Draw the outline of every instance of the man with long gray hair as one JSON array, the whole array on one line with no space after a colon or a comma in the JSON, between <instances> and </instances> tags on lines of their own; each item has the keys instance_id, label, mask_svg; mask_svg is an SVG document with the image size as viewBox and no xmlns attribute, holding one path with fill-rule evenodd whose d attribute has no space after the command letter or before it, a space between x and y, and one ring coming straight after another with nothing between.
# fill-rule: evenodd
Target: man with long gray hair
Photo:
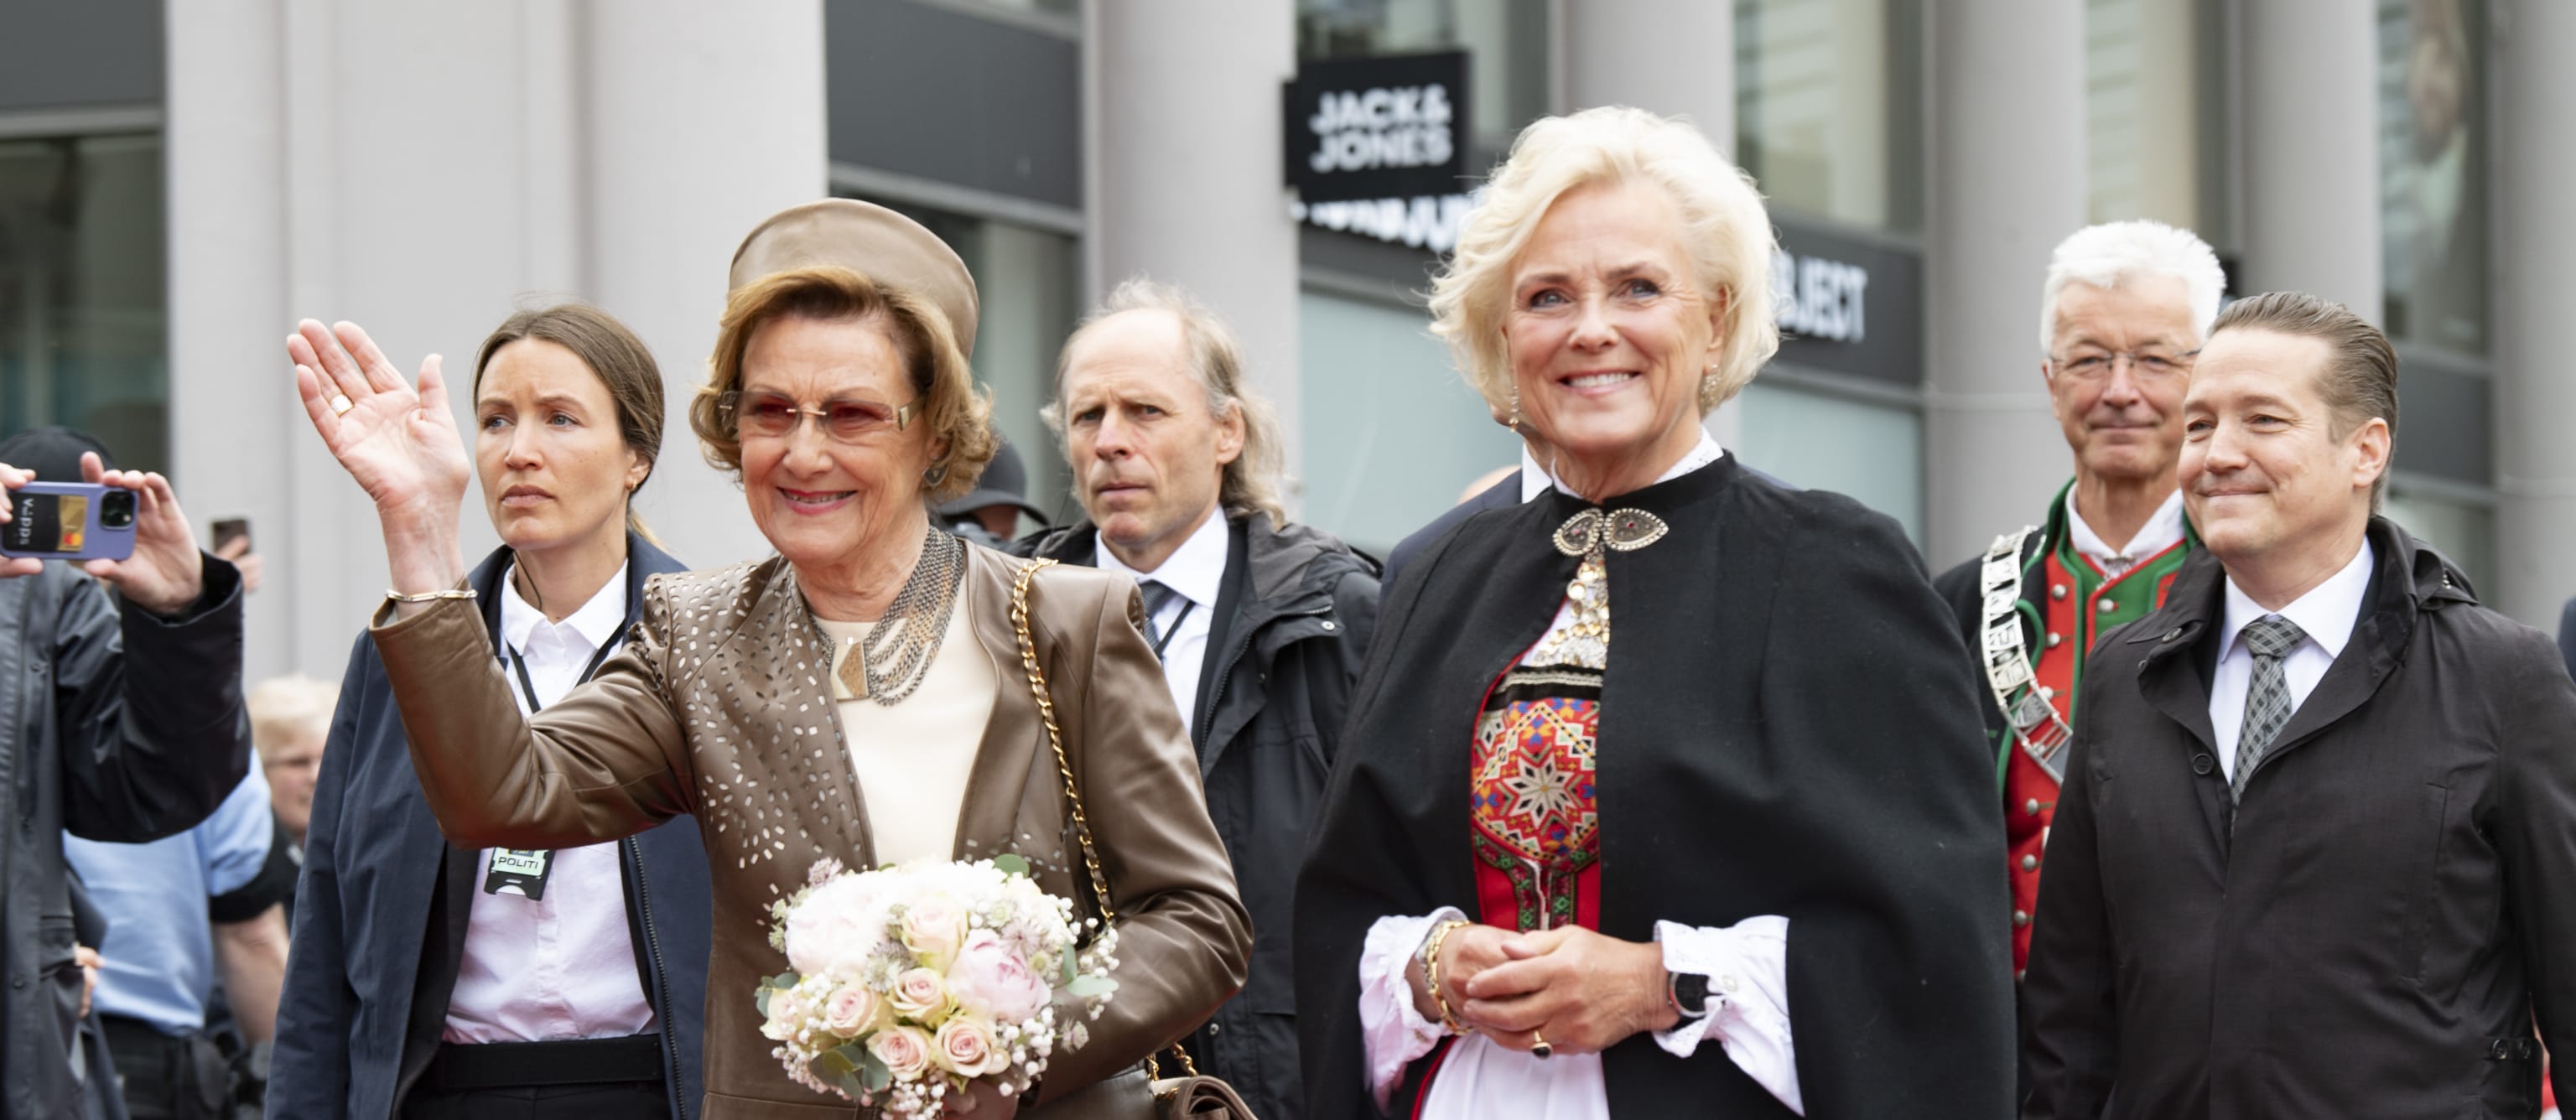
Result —
<instances>
[{"instance_id":1,"label":"man with long gray hair","mask_svg":"<svg viewBox=\"0 0 2576 1120\"><path fill-rule=\"evenodd\" d=\"M1221 319L1173 287L1140 279L1127 281L1065 342L1046 419L1062 439L1086 521L1023 540L1019 552L1131 575L1142 592L1146 633L1199 753L1210 814L1227 846L1257 938L1246 988L1188 1043L1202 1070L1228 1079L1263 1120L1294 1120L1303 1114L1289 949L1292 891L1311 819L1318 808L1379 605L1378 566L1326 533L1287 522L1279 502L1279 435L1268 405L1246 386L1240 349Z\"/></svg>"}]
</instances>

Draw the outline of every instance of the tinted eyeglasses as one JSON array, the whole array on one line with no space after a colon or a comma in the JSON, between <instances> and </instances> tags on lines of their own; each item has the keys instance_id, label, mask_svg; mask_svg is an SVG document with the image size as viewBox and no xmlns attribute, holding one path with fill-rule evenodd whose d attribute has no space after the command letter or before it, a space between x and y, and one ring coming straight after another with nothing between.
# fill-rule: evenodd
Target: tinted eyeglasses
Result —
<instances>
[{"instance_id":1,"label":"tinted eyeglasses","mask_svg":"<svg viewBox=\"0 0 2576 1120\"><path fill-rule=\"evenodd\" d=\"M857 443L905 429L918 408L919 400L898 406L863 398L833 397L815 405L805 405L782 393L730 391L718 397L719 415L739 439L753 438L789 438L808 415L813 417L827 437L842 443Z\"/></svg>"}]
</instances>

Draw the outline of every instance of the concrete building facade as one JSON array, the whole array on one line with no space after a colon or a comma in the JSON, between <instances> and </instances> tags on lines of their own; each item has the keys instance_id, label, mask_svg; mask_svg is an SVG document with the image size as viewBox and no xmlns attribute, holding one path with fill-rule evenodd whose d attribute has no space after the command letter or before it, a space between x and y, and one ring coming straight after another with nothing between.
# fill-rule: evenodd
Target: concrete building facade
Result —
<instances>
[{"instance_id":1,"label":"concrete building facade","mask_svg":"<svg viewBox=\"0 0 2576 1120\"><path fill-rule=\"evenodd\" d=\"M2576 318L2576 216L2551 190L2576 171L2559 134L2576 103L2576 19L2550 0L2101 0L2037 6L2003 0L1240 0L787 0L717 8L671 0L487 0L383 7L337 0L97 0L0 12L0 431L60 422L98 430L136 464L171 469L198 518L250 515L271 583L253 602L252 671L336 671L383 581L366 503L321 450L296 407L280 344L298 316L360 321L408 368L433 351L462 380L481 335L521 302L574 295L627 319L657 352L672 394L665 454L640 508L679 556L714 565L764 553L732 482L701 462L682 415L711 345L732 245L763 214L829 192L912 212L960 248L985 293L976 359L1006 434L1029 454L1037 501L1071 515L1067 475L1039 418L1058 344L1090 301L1131 274L1181 283L1231 318L1285 423L1297 516L1379 550L1515 453L1428 334L1420 296L1479 172L1537 115L1612 102L1689 115L1754 175L1775 209L1787 342L1778 361L1710 427L1746 460L1800 484L1847 491L1900 520L1937 567L2040 515L2070 466L2046 407L2033 331L2047 249L2083 222L2149 216L2195 228L2222 251L2236 292L2298 286L2345 301L2392 330L2407 377L2391 512L2467 565L2488 601L2541 626L2576 588L2576 385L2546 331ZM1461 128L1469 177L1431 196L1308 202L1286 185L1283 86L1309 63L1464 51ZM492 545L478 508L467 512L469 549Z\"/></svg>"}]
</instances>

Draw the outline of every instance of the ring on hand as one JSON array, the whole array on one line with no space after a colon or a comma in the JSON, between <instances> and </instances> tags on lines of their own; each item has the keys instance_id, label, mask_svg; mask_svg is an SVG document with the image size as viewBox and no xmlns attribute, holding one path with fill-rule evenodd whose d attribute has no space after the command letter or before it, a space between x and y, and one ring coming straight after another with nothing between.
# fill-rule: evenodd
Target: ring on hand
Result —
<instances>
[{"instance_id":1,"label":"ring on hand","mask_svg":"<svg viewBox=\"0 0 2576 1120\"><path fill-rule=\"evenodd\" d=\"M354 404L346 394L336 394L329 400L329 406L335 416L343 415L354 408Z\"/></svg>"},{"instance_id":2,"label":"ring on hand","mask_svg":"<svg viewBox=\"0 0 2576 1120\"><path fill-rule=\"evenodd\" d=\"M1553 1047L1538 1031L1532 1031L1533 1043L1530 1052L1534 1057L1543 1060L1552 1057Z\"/></svg>"}]
</instances>

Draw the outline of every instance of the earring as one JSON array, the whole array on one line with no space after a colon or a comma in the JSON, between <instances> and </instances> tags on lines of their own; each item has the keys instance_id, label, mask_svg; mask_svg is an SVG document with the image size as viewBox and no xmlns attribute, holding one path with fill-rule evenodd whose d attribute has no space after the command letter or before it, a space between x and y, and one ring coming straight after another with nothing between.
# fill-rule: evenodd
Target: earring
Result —
<instances>
[{"instance_id":1,"label":"earring","mask_svg":"<svg viewBox=\"0 0 2576 1120\"><path fill-rule=\"evenodd\" d=\"M1520 399L1516 386L1509 391L1509 416L1508 427L1516 433L1520 431L1522 424L1522 417L1520 405Z\"/></svg>"},{"instance_id":2,"label":"earring","mask_svg":"<svg viewBox=\"0 0 2576 1120\"><path fill-rule=\"evenodd\" d=\"M943 482L949 469L944 462L934 465L923 473L923 480L926 487L935 488Z\"/></svg>"}]
</instances>

